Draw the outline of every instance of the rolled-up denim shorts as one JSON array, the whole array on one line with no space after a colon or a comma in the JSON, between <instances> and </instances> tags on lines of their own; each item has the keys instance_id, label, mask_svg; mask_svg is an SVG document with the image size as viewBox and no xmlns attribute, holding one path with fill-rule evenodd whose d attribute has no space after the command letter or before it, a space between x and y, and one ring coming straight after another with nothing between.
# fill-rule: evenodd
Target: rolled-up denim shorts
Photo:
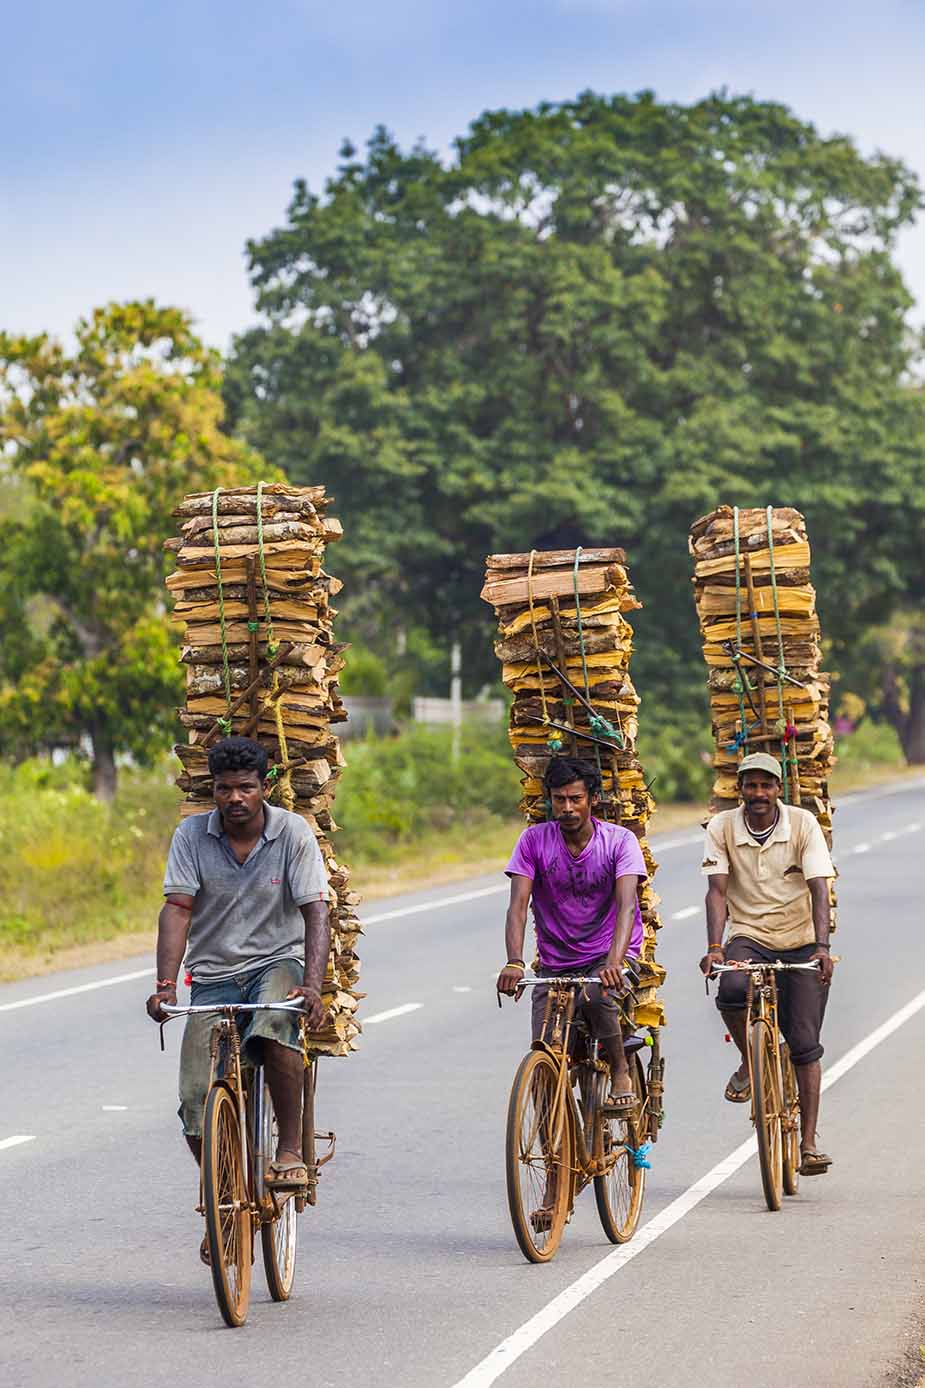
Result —
<instances>
[{"instance_id":1,"label":"rolled-up denim shorts","mask_svg":"<svg viewBox=\"0 0 925 1388\"><path fill-rule=\"evenodd\" d=\"M303 983L303 966L300 960L285 958L223 980L192 982L190 1004L196 1006L216 1003L269 1002L284 1001L291 989ZM207 1014L195 1014L187 1018L181 1049L179 1077L180 1116L186 1136L201 1137L202 1119L210 1070L209 1047L210 1035L217 1017ZM240 1014L236 1022L242 1039L242 1058L248 1065L261 1064L263 1040L270 1040L294 1050L301 1051L298 1015L281 1011L264 1011L251 1014Z\"/></svg>"}]
</instances>

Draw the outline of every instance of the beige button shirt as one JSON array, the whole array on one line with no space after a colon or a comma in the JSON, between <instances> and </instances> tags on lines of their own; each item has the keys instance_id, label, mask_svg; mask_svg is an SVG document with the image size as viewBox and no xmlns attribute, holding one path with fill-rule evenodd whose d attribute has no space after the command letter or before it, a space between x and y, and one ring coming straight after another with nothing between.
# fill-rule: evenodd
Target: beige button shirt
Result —
<instances>
[{"instance_id":1,"label":"beige button shirt","mask_svg":"<svg viewBox=\"0 0 925 1388\"><path fill-rule=\"evenodd\" d=\"M808 881L815 877L832 878L836 874L821 830L811 811L780 803L780 820L768 840L760 846L747 831L743 807L718 813L707 824L702 875L728 874L727 891L728 939L743 935L771 948L786 950L813 943L815 938Z\"/></svg>"}]
</instances>

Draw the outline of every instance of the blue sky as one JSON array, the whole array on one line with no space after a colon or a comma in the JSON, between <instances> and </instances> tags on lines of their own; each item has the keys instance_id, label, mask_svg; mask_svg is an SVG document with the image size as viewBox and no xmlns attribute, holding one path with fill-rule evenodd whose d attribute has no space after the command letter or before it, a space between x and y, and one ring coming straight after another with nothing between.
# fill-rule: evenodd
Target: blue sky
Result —
<instances>
[{"instance_id":1,"label":"blue sky","mask_svg":"<svg viewBox=\"0 0 925 1388\"><path fill-rule=\"evenodd\" d=\"M263 7L219 0L36 1L6 9L0 70L0 329L67 335L77 317L109 299L150 296L191 310L205 338L221 348L254 318L243 243L282 221L293 179L302 175L317 189L333 170L344 135L361 144L380 122L407 144L419 137L443 151L482 109L566 98L587 87L604 92L653 89L664 99L692 101L720 86L787 103L825 132L847 132L868 152L878 147L905 159L925 182L925 104L922 100L925 6L918 0L802 0L453 0L266 1ZM925 226L905 234L900 262L925 320Z\"/></svg>"}]
</instances>

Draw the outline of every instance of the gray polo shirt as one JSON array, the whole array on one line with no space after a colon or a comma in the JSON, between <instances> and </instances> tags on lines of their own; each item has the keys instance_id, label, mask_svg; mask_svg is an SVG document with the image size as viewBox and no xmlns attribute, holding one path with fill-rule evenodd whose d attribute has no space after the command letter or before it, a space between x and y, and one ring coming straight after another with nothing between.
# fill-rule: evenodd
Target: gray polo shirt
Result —
<instances>
[{"instance_id":1,"label":"gray polo shirt","mask_svg":"<svg viewBox=\"0 0 925 1388\"><path fill-rule=\"evenodd\" d=\"M188 817L173 834L165 873L164 893L194 896L185 964L196 981L224 979L279 959L294 958L304 962L304 922L300 906L330 897L324 864L314 835L302 816L265 804L265 831L243 864L239 864L224 832L219 810Z\"/></svg>"}]
</instances>

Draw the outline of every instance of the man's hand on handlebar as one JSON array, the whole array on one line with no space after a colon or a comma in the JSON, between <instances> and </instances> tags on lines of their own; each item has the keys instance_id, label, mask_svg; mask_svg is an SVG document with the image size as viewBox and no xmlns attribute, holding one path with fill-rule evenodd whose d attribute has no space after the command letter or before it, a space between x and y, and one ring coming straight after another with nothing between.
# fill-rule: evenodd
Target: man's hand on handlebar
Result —
<instances>
[{"instance_id":1,"label":"man's hand on handlebar","mask_svg":"<svg viewBox=\"0 0 925 1388\"><path fill-rule=\"evenodd\" d=\"M815 950L808 963L818 960L821 984L827 986L831 981L834 971L834 961L827 947L820 947Z\"/></svg>"},{"instance_id":2,"label":"man's hand on handlebar","mask_svg":"<svg viewBox=\"0 0 925 1388\"><path fill-rule=\"evenodd\" d=\"M320 1028L326 1019L326 1010L318 990L309 985L301 985L292 989L287 995L287 1001L291 999L300 999L305 1011L306 1021L309 1028L314 1030Z\"/></svg>"},{"instance_id":3,"label":"man's hand on handlebar","mask_svg":"<svg viewBox=\"0 0 925 1388\"><path fill-rule=\"evenodd\" d=\"M724 962L725 958L724 950L722 946L710 947L701 960L699 967L706 977L712 977L714 965Z\"/></svg>"},{"instance_id":4,"label":"man's hand on handlebar","mask_svg":"<svg viewBox=\"0 0 925 1388\"><path fill-rule=\"evenodd\" d=\"M523 991L520 986L525 973L525 969L523 965L507 963L501 971L496 982L497 993L513 996L518 1001Z\"/></svg>"},{"instance_id":5,"label":"man's hand on handlebar","mask_svg":"<svg viewBox=\"0 0 925 1388\"><path fill-rule=\"evenodd\" d=\"M613 961L608 960L600 969L599 975L601 987L622 996L628 991L630 986L629 981L622 972L623 960Z\"/></svg>"},{"instance_id":6,"label":"man's hand on handlebar","mask_svg":"<svg viewBox=\"0 0 925 1388\"><path fill-rule=\"evenodd\" d=\"M168 1021L168 1014L162 1011L162 1003L171 1006L176 1006L177 1002L176 986L165 986L150 995L146 1003L146 1009L149 1017L157 1023Z\"/></svg>"}]
</instances>

